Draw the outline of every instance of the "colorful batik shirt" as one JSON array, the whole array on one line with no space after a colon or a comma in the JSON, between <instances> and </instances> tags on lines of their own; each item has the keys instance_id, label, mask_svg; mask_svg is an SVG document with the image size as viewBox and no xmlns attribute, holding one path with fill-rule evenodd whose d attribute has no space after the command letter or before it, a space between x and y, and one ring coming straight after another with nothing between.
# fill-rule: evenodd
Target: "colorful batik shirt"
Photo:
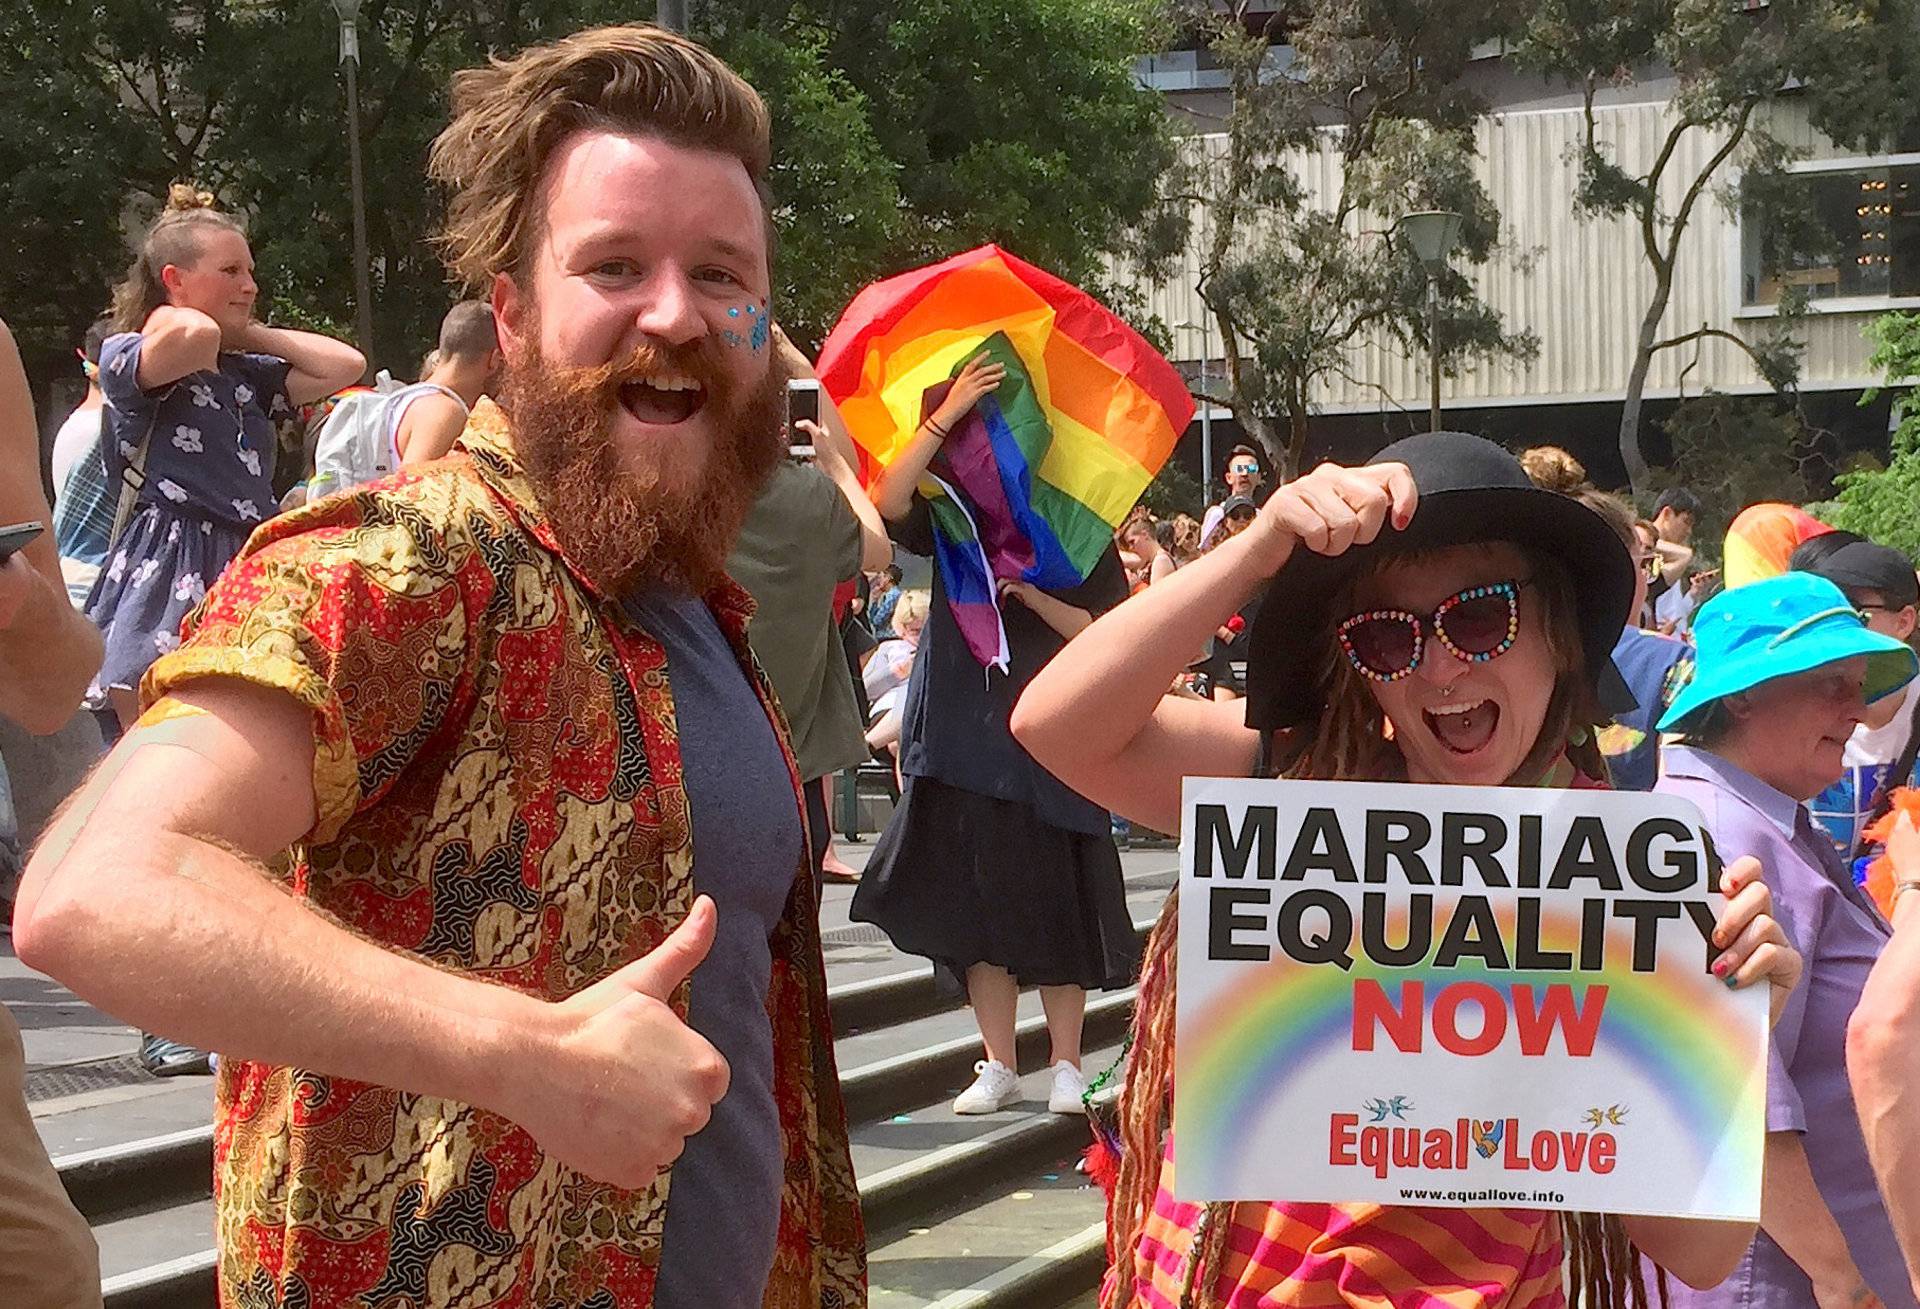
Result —
<instances>
[{"instance_id":1,"label":"colorful batik shirt","mask_svg":"<svg viewBox=\"0 0 1920 1309\"><path fill-rule=\"evenodd\" d=\"M235 677L292 695L314 712L316 825L285 863L290 888L362 934L466 975L557 1001L650 951L688 914L693 897L690 825L665 651L568 565L516 461L501 410L483 402L452 460L316 504L263 526L187 624L186 641L148 673L146 699L205 676ZM640 1192L603 1187L550 1159L516 1124L473 1106L297 1069L223 1061L217 1087L215 1162L220 1301L225 1308L650 1309L671 1173ZM777 1251L764 1300L767 1309L855 1309L865 1303L864 1241L833 1054L811 876L802 864L775 937L768 998L784 1169ZM772 699L744 643L751 602L730 583L706 598L771 715Z\"/></svg>"}]
</instances>

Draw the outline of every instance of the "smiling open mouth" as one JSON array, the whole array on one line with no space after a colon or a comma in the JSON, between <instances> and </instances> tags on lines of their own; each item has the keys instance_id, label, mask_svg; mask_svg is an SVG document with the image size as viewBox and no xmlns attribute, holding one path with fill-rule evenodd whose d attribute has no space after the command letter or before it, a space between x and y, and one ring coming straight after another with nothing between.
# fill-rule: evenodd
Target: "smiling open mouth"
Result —
<instances>
[{"instance_id":1,"label":"smiling open mouth","mask_svg":"<svg viewBox=\"0 0 1920 1309\"><path fill-rule=\"evenodd\" d=\"M1424 720L1437 739L1451 752L1462 755L1470 755L1485 747L1490 741L1498 725L1500 714L1499 706L1488 699L1422 711Z\"/></svg>"},{"instance_id":2,"label":"smiling open mouth","mask_svg":"<svg viewBox=\"0 0 1920 1309\"><path fill-rule=\"evenodd\" d=\"M638 421L652 425L672 425L684 422L700 412L706 401L706 392L698 382L688 377L657 376L623 383L618 392L621 405Z\"/></svg>"}]
</instances>

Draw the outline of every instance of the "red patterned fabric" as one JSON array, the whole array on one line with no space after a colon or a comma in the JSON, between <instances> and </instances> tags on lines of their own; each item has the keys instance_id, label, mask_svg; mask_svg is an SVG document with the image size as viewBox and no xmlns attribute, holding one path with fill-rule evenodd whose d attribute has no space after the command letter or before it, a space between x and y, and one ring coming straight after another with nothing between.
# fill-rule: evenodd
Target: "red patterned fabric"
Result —
<instances>
[{"instance_id":1,"label":"red patterned fabric","mask_svg":"<svg viewBox=\"0 0 1920 1309\"><path fill-rule=\"evenodd\" d=\"M236 677L290 694L314 712L317 825L284 862L288 886L360 933L468 976L558 1001L651 950L692 907L690 823L664 651L568 565L515 460L504 414L483 401L452 459L275 520L258 531L191 620L182 647L153 666L143 689L149 702L198 677ZM219 1070L215 1151L220 1303L228 1308L650 1309L671 1174L641 1192L603 1187L547 1158L521 1128L482 1108L300 1070L233 1061ZM833 1053L811 875L802 863L775 939L768 999L785 1165L777 1254L764 1301L768 1309L856 1309L866 1303L864 1242ZM731 583L707 598L772 716L778 710L744 643L751 601Z\"/></svg>"}]
</instances>

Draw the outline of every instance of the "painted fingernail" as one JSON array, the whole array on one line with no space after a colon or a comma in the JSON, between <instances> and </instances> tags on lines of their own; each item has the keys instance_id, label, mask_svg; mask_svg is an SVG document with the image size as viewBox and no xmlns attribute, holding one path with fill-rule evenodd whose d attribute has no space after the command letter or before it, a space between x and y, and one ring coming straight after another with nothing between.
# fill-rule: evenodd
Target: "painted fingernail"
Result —
<instances>
[{"instance_id":1,"label":"painted fingernail","mask_svg":"<svg viewBox=\"0 0 1920 1309\"><path fill-rule=\"evenodd\" d=\"M1730 989L1736 988L1739 983L1736 975L1728 974L1722 978L1724 985Z\"/></svg>"},{"instance_id":2,"label":"painted fingernail","mask_svg":"<svg viewBox=\"0 0 1920 1309\"><path fill-rule=\"evenodd\" d=\"M1711 965L1710 970L1715 976L1724 978L1729 969L1728 961L1724 958L1718 958Z\"/></svg>"}]
</instances>

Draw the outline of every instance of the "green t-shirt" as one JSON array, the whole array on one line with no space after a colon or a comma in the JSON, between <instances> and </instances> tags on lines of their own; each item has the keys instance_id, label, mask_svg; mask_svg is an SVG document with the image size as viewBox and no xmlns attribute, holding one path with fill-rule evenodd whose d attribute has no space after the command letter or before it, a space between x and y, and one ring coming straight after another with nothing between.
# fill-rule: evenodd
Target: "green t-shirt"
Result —
<instances>
[{"instance_id":1,"label":"green t-shirt","mask_svg":"<svg viewBox=\"0 0 1920 1309\"><path fill-rule=\"evenodd\" d=\"M853 687L852 676L832 613L833 591L859 573L862 550L859 521L835 484L816 468L785 462L776 469L750 513L727 565L730 575L752 595L758 607L747 636L788 717L803 782L859 764L868 756Z\"/></svg>"}]
</instances>

